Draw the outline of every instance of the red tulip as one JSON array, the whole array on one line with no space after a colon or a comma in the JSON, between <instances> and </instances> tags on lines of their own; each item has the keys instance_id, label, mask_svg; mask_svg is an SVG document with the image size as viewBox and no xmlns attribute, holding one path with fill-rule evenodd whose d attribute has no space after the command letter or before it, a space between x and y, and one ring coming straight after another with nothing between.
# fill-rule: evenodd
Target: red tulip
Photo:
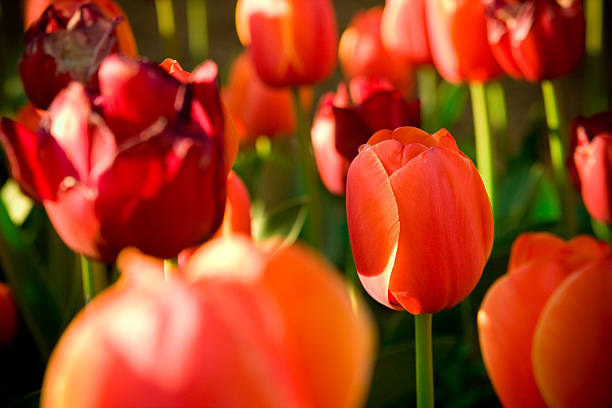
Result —
<instances>
[{"instance_id":1,"label":"red tulip","mask_svg":"<svg viewBox=\"0 0 612 408\"><path fill-rule=\"evenodd\" d=\"M59 91L66 87L71 80L79 81L93 89L97 89L97 70L103 59L112 52L123 51L127 53L132 52L121 39L116 28L122 18L115 16L108 17L93 3L85 3L68 9L52 6L46 9L40 18L27 31L25 37L25 50L19 65L19 71L27 96L36 107L46 109Z\"/></svg>"},{"instance_id":2,"label":"red tulip","mask_svg":"<svg viewBox=\"0 0 612 408\"><path fill-rule=\"evenodd\" d=\"M381 35L383 43L390 52L408 60L414 64L429 64L433 62L430 49L426 23L425 4L425 0L386 0L386 4L383 12L381 24Z\"/></svg>"},{"instance_id":3,"label":"red tulip","mask_svg":"<svg viewBox=\"0 0 612 408\"><path fill-rule=\"evenodd\" d=\"M254 142L258 136L265 135L273 138L281 135L292 135L296 127L295 110L290 89L273 88L267 85L258 77L249 54L244 53L233 62L228 84L223 93L224 100L237 128L239 140L243 143Z\"/></svg>"},{"instance_id":4,"label":"red tulip","mask_svg":"<svg viewBox=\"0 0 612 408\"><path fill-rule=\"evenodd\" d=\"M36 108L30 103L27 103L21 107L16 116L15 121L19 123L31 132L35 132L39 128L41 120L42 120L46 113L47 112Z\"/></svg>"},{"instance_id":5,"label":"red tulip","mask_svg":"<svg viewBox=\"0 0 612 408\"><path fill-rule=\"evenodd\" d=\"M607 406L611 403L609 388L612 373L607 344L612 337L612 317L607 306L612 288L612 252L607 245L584 235L567 242L547 233L536 233L521 235L514 243L507 274L501 278L489 289L478 314L478 324L483 358L493 385L503 405L508 407L569 406ZM590 292L573 293L574 280L582 281L586 277L590 282ZM601 391L608 393L607 404L601 405ZM604 337L594 334L606 321L607 327L600 332ZM571 303L576 309L569 313L566 308ZM556 371L550 371L551 365L556 365ZM600 342L608 336L605 345ZM562 384L565 390L556 388ZM601 306L600 311L592 307ZM570 317L579 315L578 320ZM600 404L592 404L598 400Z\"/></svg>"},{"instance_id":6,"label":"red tulip","mask_svg":"<svg viewBox=\"0 0 612 408\"><path fill-rule=\"evenodd\" d=\"M373 135L352 163L348 171L346 195L349 235L359 278L367 292L377 301L393 309L404 309L413 314L434 313L454 306L469 295L479 280L493 245L493 222L491 206L481 178L471 160L459 151L453 138L445 129L431 135L414 127L401 127L394 131L382 130Z\"/></svg>"},{"instance_id":7,"label":"red tulip","mask_svg":"<svg viewBox=\"0 0 612 408\"><path fill-rule=\"evenodd\" d=\"M48 120L35 134L16 123L4 118L0 122L0 136L11 165L13 175L28 192L42 201L53 224L64 241L74 250L93 258L111 262L122 248L133 245L147 253L166 258L175 257L181 249L199 243L216 231L223 213L225 198L225 171L223 140L223 117L215 77L208 77L206 64L195 71L197 82L188 86L181 84L156 65L132 60L114 55L106 58L99 70L100 95L96 97L94 106L82 85L75 82L59 94L50 107Z\"/></svg>"},{"instance_id":8,"label":"red tulip","mask_svg":"<svg viewBox=\"0 0 612 408\"><path fill-rule=\"evenodd\" d=\"M238 0L236 8L236 27L241 43L249 48L256 70L263 81L272 86L290 86L314 84L323 80L331 74L336 64L337 30L334 10L331 0Z\"/></svg>"},{"instance_id":9,"label":"red tulip","mask_svg":"<svg viewBox=\"0 0 612 408\"><path fill-rule=\"evenodd\" d=\"M320 176L327 189L335 194L344 194L346 176L350 162L357 156L359 146L365 143L373 133L381 129L393 128L405 125L420 125L420 106L418 101L406 102L401 93L393 88L387 81L361 77L350 81L350 91L345 84L340 84L336 94L330 93L324 95L319 104L312 127L311 134L314 153Z\"/></svg>"},{"instance_id":10,"label":"red tulip","mask_svg":"<svg viewBox=\"0 0 612 408\"><path fill-rule=\"evenodd\" d=\"M411 94L414 84L414 72L410 63L387 50L383 45L381 38L381 19L383 11L381 7L375 7L368 10L358 12L352 19L349 25L340 38L339 49L339 59L343 70L346 76L351 79L356 77L363 76L387 79L407 96Z\"/></svg>"},{"instance_id":11,"label":"red tulip","mask_svg":"<svg viewBox=\"0 0 612 408\"><path fill-rule=\"evenodd\" d=\"M0 282L0 348L2 348L10 346L17 332L18 320L17 308L9 286Z\"/></svg>"},{"instance_id":12,"label":"red tulip","mask_svg":"<svg viewBox=\"0 0 612 408\"><path fill-rule=\"evenodd\" d=\"M592 217L601 222L612 223L612 174L610 170L612 165L612 111L600 113L589 118L581 117L576 118L572 123L570 156L568 160L570 171L577 187L581 192L585 204Z\"/></svg>"},{"instance_id":13,"label":"red tulip","mask_svg":"<svg viewBox=\"0 0 612 408\"><path fill-rule=\"evenodd\" d=\"M514 0L484 0L486 4L488 34L488 38L497 61L507 73L515 78L536 81L551 79L568 74L579 64L583 57L585 46L585 21L581 0L530 0L518 2Z\"/></svg>"},{"instance_id":14,"label":"red tulip","mask_svg":"<svg viewBox=\"0 0 612 408\"><path fill-rule=\"evenodd\" d=\"M464 81L471 82L485 82L498 76L503 72L495 60L487 40L487 24L484 5L481 0L427 0L426 5L427 27L431 51L434 63L437 69L444 78L450 82L457 83Z\"/></svg>"},{"instance_id":15,"label":"red tulip","mask_svg":"<svg viewBox=\"0 0 612 408\"><path fill-rule=\"evenodd\" d=\"M97 297L71 324L60 340L51 357L44 380L41 400L43 408L172 406L197 407L254 406L261 407L356 407L362 402L369 377L374 342L372 322L364 307L354 310L346 287L333 268L307 250L297 247L287 248L273 254L265 254L245 238L211 240L197 252L179 276L164 283L159 273L159 262L136 255L133 251L120 254L119 261L123 276L120 283Z\"/></svg>"}]
</instances>

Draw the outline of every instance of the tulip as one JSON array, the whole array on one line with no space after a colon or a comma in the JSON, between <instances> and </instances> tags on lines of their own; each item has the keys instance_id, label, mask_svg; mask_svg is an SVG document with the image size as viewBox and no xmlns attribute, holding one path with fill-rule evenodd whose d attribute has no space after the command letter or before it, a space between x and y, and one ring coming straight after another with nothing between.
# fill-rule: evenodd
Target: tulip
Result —
<instances>
[{"instance_id":1,"label":"tulip","mask_svg":"<svg viewBox=\"0 0 612 408\"><path fill-rule=\"evenodd\" d=\"M41 399L43 408L165 406L354 407L362 404L370 371L374 341L372 321L362 304L356 311L352 306L347 288L332 267L306 249L299 247L286 248L273 254L264 253L245 237L211 241L199 249L180 274L166 282L161 279L160 262L126 251L117 260L123 275L119 283L96 298L69 326L52 354L44 379ZM300 293L300 302L295 301L295 293Z\"/></svg>"},{"instance_id":2,"label":"tulip","mask_svg":"<svg viewBox=\"0 0 612 408\"><path fill-rule=\"evenodd\" d=\"M112 262L119 251L126 246L135 246L147 253L164 258L174 257L183 249L201 242L214 233L221 222L225 200L225 170L222 110L216 84L216 70L205 64L195 70L193 84L184 85L155 65L112 55L105 59L99 70L100 95L96 97L94 107L83 85L73 81L52 103L44 126L34 133L14 122L4 118L0 120L0 137L10 162L13 176L30 195L42 201L53 225L69 247L91 258Z\"/></svg>"},{"instance_id":3,"label":"tulip","mask_svg":"<svg viewBox=\"0 0 612 408\"><path fill-rule=\"evenodd\" d=\"M249 48L256 70L263 81L272 86L292 86L312 84L322 81L332 73L336 63L337 31L334 9L331 0L238 0L236 8L236 27L241 43Z\"/></svg>"},{"instance_id":4,"label":"tulip","mask_svg":"<svg viewBox=\"0 0 612 408\"><path fill-rule=\"evenodd\" d=\"M225 208L225 212L222 224L217 232L216 236L235 234L242 234L251 237L251 217L250 213L251 205L249 193L244 183L234 171L230 171L227 181L227 199Z\"/></svg>"},{"instance_id":5,"label":"tulip","mask_svg":"<svg viewBox=\"0 0 612 408\"><path fill-rule=\"evenodd\" d=\"M340 38L339 49L339 59L344 73L350 79L360 76L374 77L387 79L407 96L411 94L414 83L414 73L411 65L407 60L400 58L395 54L388 51L383 45L381 38L381 19L383 12L382 7L374 7L368 10L358 12L352 19L349 25Z\"/></svg>"},{"instance_id":6,"label":"tulip","mask_svg":"<svg viewBox=\"0 0 612 408\"><path fill-rule=\"evenodd\" d=\"M536 82L553 79L570 73L582 60L585 47L585 20L581 0L562 1L558 0L531 0L519 2L511 0L486 0L488 39L496 60L507 73L515 78Z\"/></svg>"},{"instance_id":7,"label":"tulip","mask_svg":"<svg viewBox=\"0 0 612 408\"><path fill-rule=\"evenodd\" d=\"M132 35L120 34L117 28L122 18L110 12L108 17L102 10L92 3L81 4L77 7L73 2L71 8L50 6L35 23L31 25L25 35L25 50L19 65L19 71L27 96L37 108L46 109L59 91L66 87L70 81L79 81L93 89L97 89L97 70L103 59L111 53L119 51L129 54L135 54Z\"/></svg>"},{"instance_id":8,"label":"tulip","mask_svg":"<svg viewBox=\"0 0 612 408\"><path fill-rule=\"evenodd\" d=\"M414 65L432 64L432 59L427 31L425 9L425 0L386 0L386 4L382 15L381 28L381 35L383 44L390 52L410 61Z\"/></svg>"},{"instance_id":9,"label":"tulip","mask_svg":"<svg viewBox=\"0 0 612 408\"><path fill-rule=\"evenodd\" d=\"M27 103L21 107L17 113L15 120L17 122L32 132L35 132L39 127L41 121L45 115L45 111L35 108L31 103Z\"/></svg>"},{"instance_id":10,"label":"tulip","mask_svg":"<svg viewBox=\"0 0 612 408\"><path fill-rule=\"evenodd\" d=\"M548 233L522 234L514 243L507 274L498 279L486 294L478 314L478 323L481 348L484 362L496 392L503 405L509 407L531 407L608 406L612 401L609 386L612 373L607 345L601 344L602 339L611 339L612 316L607 305L612 288L612 260L610 247L587 236L578 237L566 242ZM581 282L589 281L589 292L576 288L576 281ZM608 394L607 404L601 404L602 391ZM551 363L556 366L556 371L550 371ZM575 310L570 311L566 308L571 304ZM600 404L592 404L598 398ZM558 361L551 362L553 355ZM594 333L601 328L600 335Z\"/></svg>"},{"instance_id":11,"label":"tulip","mask_svg":"<svg viewBox=\"0 0 612 408\"><path fill-rule=\"evenodd\" d=\"M576 185L581 192L586 208L594 219L608 224L612 223L612 204L610 172L612 148L612 111L606 111L588 118L578 117L572 123L570 156L568 160L568 164Z\"/></svg>"},{"instance_id":12,"label":"tulip","mask_svg":"<svg viewBox=\"0 0 612 408\"><path fill-rule=\"evenodd\" d=\"M10 346L17 332L18 320L17 308L9 286L0 282L0 348L4 348Z\"/></svg>"},{"instance_id":13,"label":"tulip","mask_svg":"<svg viewBox=\"0 0 612 408\"><path fill-rule=\"evenodd\" d=\"M502 72L493 55L487 40L487 23L484 6L481 0L432 0L426 2L427 29L429 34L429 42L434 63L441 75L449 82L457 83L465 81L470 82L485 82L499 76Z\"/></svg>"},{"instance_id":14,"label":"tulip","mask_svg":"<svg viewBox=\"0 0 612 408\"><path fill-rule=\"evenodd\" d=\"M393 131L382 130L373 135L350 166L347 177L346 197L349 234L358 275L366 291L378 302L396 310L404 309L413 314L435 313L454 306L469 295L479 280L493 245L493 221L490 203L480 176L470 159L459 151L453 137L444 129L432 135L414 127L401 127Z\"/></svg>"},{"instance_id":15,"label":"tulip","mask_svg":"<svg viewBox=\"0 0 612 408\"><path fill-rule=\"evenodd\" d=\"M241 143L254 142L259 136L264 135L274 138L281 135L292 135L296 129L296 121L294 103L289 89L273 88L267 85L258 77L249 54L244 53L234 61L231 69L228 84L223 93L223 98L237 128L238 136Z\"/></svg>"},{"instance_id":16,"label":"tulip","mask_svg":"<svg viewBox=\"0 0 612 408\"><path fill-rule=\"evenodd\" d=\"M420 106L418 101L406 102L401 93L393 88L387 81L360 77L351 81L348 91L346 84L340 84L336 94L328 93L320 101L311 132L314 154L321 179L330 192L340 195L344 194L347 174L350 162L357 156L359 146L367 142L370 136L378 130L406 125L420 125Z\"/></svg>"}]
</instances>

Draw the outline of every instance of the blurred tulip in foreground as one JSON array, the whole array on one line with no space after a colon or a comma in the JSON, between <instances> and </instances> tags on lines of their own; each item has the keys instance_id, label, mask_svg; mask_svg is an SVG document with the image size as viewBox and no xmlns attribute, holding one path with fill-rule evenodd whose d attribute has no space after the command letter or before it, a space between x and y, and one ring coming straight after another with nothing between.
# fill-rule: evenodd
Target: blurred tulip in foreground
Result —
<instances>
[{"instance_id":1,"label":"blurred tulip in foreground","mask_svg":"<svg viewBox=\"0 0 612 408\"><path fill-rule=\"evenodd\" d=\"M585 20L581 0L531 0L519 2L511 0L485 0L487 17L488 38L497 61L506 72L514 78L535 81L549 80L570 73L580 62L583 56L585 47Z\"/></svg>"},{"instance_id":2,"label":"blurred tulip in foreground","mask_svg":"<svg viewBox=\"0 0 612 408\"><path fill-rule=\"evenodd\" d=\"M608 224L612 223L612 111L606 111L588 118L580 117L573 120L570 143L571 149L568 164L576 185L581 192L586 208L594 219Z\"/></svg>"},{"instance_id":3,"label":"blurred tulip in foreground","mask_svg":"<svg viewBox=\"0 0 612 408\"><path fill-rule=\"evenodd\" d=\"M130 32L128 37L120 37L117 28L122 18L115 14L107 15L93 3L73 3L71 7L51 6L45 10L41 17L31 25L25 35L25 49L19 65L19 71L27 96L37 108L46 109L58 92L67 86L70 81L79 81L93 89L97 89L97 71L103 59L112 52L120 51L126 54L135 54L135 49L130 49L133 38Z\"/></svg>"},{"instance_id":4,"label":"blurred tulip in foreground","mask_svg":"<svg viewBox=\"0 0 612 408\"><path fill-rule=\"evenodd\" d=\"M374 343L372 323L363 306L354 311L347 288L330 266L307 250L300 247L290 247L271 254L262 253L246 236L211 241L197 251L178 277L162 282L158 265L127 251L119 257L125 281L99 296L72 322L52 355L45 377L42 394L42 408L71 407L196 406L319 407L356 407L362 403L369 378Z\"/></svg>"},{"instance_id":5,"label":"blurred tulip in foreground","mask_svg":"<svg viewBox=\"0 0 612 408\"><path fill-rule=\"evenodd\" d=\"M478 315L479 334L483 358L494 387L503 405L509 407L537 407L608 406L612 401L609 384L612 379L612 366L607 344L612 340L612 314L609 307L609 297L612 292L612 252L608 246L587 236L577 237L568 242L547 233L522 234L514 243L507 274L496 281L485 296ZM590 294L582 289L573 289L577 281L590 285ZM576 310L566 310L570 303Z\"/></svg>"},{"instance_id":6,"label":"blurred tulip in foreground","mask_svg":"<svg viewBox=\"0 0 612 408\"><path fill-rule=\"evenodd\" d=\"M352 19L349 25L340 38L339 49L339 59L345 75L350 79L361 76L387 79L407 97L411 94L414 83L414 73L411 64L404 59L388 51L383 45L381 38L381 19L383 11L382 7L375 7L368 10L358 12Z\"/></svg>"},{"instance_id":7,"label":"blurred tulip in foreground","mask_svg":"<svg viewBox=\"0 0 612 408\"><path fill-rule=\"evenodd\" d=\"M440 73L447 81L455 83L464 82L485 82L499 76L502 72L493 55L487 40L487 24L484 5L481 0L426 0L426 6L427 28L429 36L429 41L434 64Z\"/></svg>"},{"instance_id":8,"label":"blurred tulip in foreground","mask_svg":"<svg viewBox=\"0 0 612 408\"><path fill-rule=\"evenodd\" d=\"M17 331L18 317L16 305L9 286L0 282L0 348L7 347L12 343Z\"/></svg>"},{"instance_id":9,"label":"blurred tulip in foreground","mask_svg":"<svg viewBox=\"0 0 612 408\"><path fill-rule=\"evenodd\" d=\"M30 195L42 201L53 224L62 238L72 249L89 257L111 262L123 247L135 246L147 253L163 258L175 257L181 249L201 242L214 233L221 221L225 200L224 120L216 83L216 67L204 64L193 74L197 81L187 85L181 84L156 65L136 61L114 55L105 59L99 70L100 95L96 97L94 106L82 85L75 82L59 94L51 105L45 125L35 133L3 117L0 122L0 137L11 165L12 175Z\"/></svg>"},{"instance_id":10,"label":"blurred tulip in foreground","mask_svg":"<svg viewBox=\"0 0 612 408\"><path fill-rule=\"evenodd\" d=\"M364 287L375 300L398 311L404 309L413 314L434 313L454 306L470 294L480 278L493 245L493 220L490 202L479 174L471 160L460 151L451 135L444 129L432 135L414 127L401 127L393 131L382 130L373 135L352 163L348 171L346 197L349 234L357 271Z\"/></svg>"},{"instance_id":11,"label":"blurred tulip in foreground","mask_svg":"<svg viewBox=\"0 0 612 408\"><path fill-rule=\"evenodd\" d=\"M332 2L328 0L238 0L236 8L236 27L241 43L249 48L256 70L263 81L273 86L291 86L313 84L321 81L328 77L335 67L338 38L336 20Z\"/></svg>"},{"instance_id":12,"label":"blurred tulip in foreground","mask_svg":"<svg viewBox=\"0 0 612 408\"><path fill-rule=\"evenodd\" d=\"M386 4L382 15L381 28L381 34L383 43L389 52L407 60L412 64L419 65L433 63L432 59L427 31L425 11L425 4L426 0L386 0Z\"/></svg>"},{"instance_id":13,"label":"blurred tulip in foreground","mask_svg":"<svg viewBox=\"0 0 612 408\"><path fill-rule=\"evenodd\" d=\"M348 88L346 84L340 84L336 93L327 93L321 100L315 116L311 133L314 154L321 179L330 192L340 195L345 192L346 176L350 162L357 156L359 146L367 142L371 135L378 130L408 125L418 126L420 122L420 106L418 101L407 102L399 91L395 90L386 80L359 77L351 81Z\"/></svg>"},{"instance_id":14,"label":"blurred tulip in foreground","mask_svg":"<svg viewBox=\"0 0 612 408\"><path fill-rule=\"evenodd\" d=\"M236 125L240 143L253 142L262 134L272 138L282 135L290 135L294 133L296 126L295 110L290 89L273 88L266 84L258 77L248 52L239 56L233 63L228 84L223 93L223 99Z\"/></svg>"}]
</instances>

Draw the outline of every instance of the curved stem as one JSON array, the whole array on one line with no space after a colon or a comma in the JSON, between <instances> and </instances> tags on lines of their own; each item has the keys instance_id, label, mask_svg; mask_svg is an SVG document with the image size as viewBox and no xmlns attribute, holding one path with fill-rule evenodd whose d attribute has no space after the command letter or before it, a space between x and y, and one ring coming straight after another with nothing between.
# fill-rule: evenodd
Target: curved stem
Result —
<instances>
[{"instance_id":1,"label":"curved stem","mask_svg":"<svg viewBox=\"0 0 612 408\"><path fill-rule=\"evenodd\" d=\"M432 342L432 314L419 314L414 316L415 320L416 367L417 403L417 408L434 408L434 402L433 365Z\"/></svg>"},{"instance_id":2,"label":"curved stem","mask_svg":"<svg viewBox=\"0 0 612 408\"><path fill-rule=\"evenodd\" d=\"M84 299L86 305L92 300L95 295L94 290L94 279L91 261L84 255L80 255L81 266L82 280Z\"/></svg>"},{"instance_id":3,"label":"curved stem","mask_svg":"<svg viewBox=\"0 0 612 408\"><path fill-rule=\"evenodd\" d=\"M494 164L492 140L490 128L485 89L484 84L474 82L469 84L471 96L474 121L477 166L482 178L490 199L493 211L495 211L495 204L496 192L494 174Z\"/></svg>"}]
</instances>

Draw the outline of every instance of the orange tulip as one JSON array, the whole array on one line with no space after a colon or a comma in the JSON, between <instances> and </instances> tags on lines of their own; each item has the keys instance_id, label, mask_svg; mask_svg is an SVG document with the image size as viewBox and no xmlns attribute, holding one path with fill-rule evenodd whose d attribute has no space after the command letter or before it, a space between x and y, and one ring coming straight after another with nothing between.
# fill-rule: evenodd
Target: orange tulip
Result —
<instances>
[{"instance_id":1,"label":"orange tulip","mask_svg":"<svg viewBox=\"0 0 612 408\"><path fill-rule=\"evenodd\" d=\"M289 89L279 89L268 86L259 78L254 68L252 60L247 52L239 56L233 63L227 87L223 90L223 99L236 125L239 139L241 143L254 142L256 138L262 135L273 137L293 134L296 127L295 111L291 93Z\"/></svg>"},{"instance_id":2,"label":"orange tulip","mask_svg":"<svg viewBox=\"0 0 612 408\"><path fill-rule=\"evenodd\" d=\"M459 151L453 137L444 129L432 135L414 127L400 127L394 131L382 130L373 135L352 163L348 171L346 195L349 234L357 271L366 291L380 303L397 310L404 309L414 314L433 313L452 307L468 296L479 280L493 245L493 221L490 202L481 178L471 160Z\"/></svg>"},{"instance_id":3,"label":"orange tulip","mask_svg":"<svg viewBox=\"0 0 612 408\"><path fill-rule=\"evenodd\" d=\"M412 66L408 61L397 56L397 54L391 53L384 47L381 38L381 20L383 12L382 7L374 7L368 10L358 12L352 19L349 25L340 38L339 49L339 59L345 75L350 79L361 76L387 79L407 97L411 94L414 84L414 74Z\"/></svg>"},{"instance_id":4,"label":"orange tulip","mask_svg":"<svg viewBox=\"0 0 612 408\"><path fill-rule=\"evenodd\" d=\"M15 120L17 122L32 132L36 132L38 130L40 122L43 117L46 113L46 111L35 108L32 104L28 102L20 108L20 109L17 113Z\"/></svg>"},{"instance_id":5,"label":"orange tulip","mask_svg":"<svg viewBox=\"0 0 612 408\"><path fill-rule=\"evenodd\" d=\"M606 359L597 336L588 336L603 322L607 322L607 345L612 337L612 320L607 303L599 310L594 310L594 306L601 306L602 299L608 299L612 286L610 256L612 252L607 245L584 235L567 242L547 233L535 233L521 235L514 243L507 274L499 279L489 290L478 313L478 321L481 349L486 367L494 387L503 405L508 407L585 406L598 406L588 403L600 388L602 378L594 379L598 373L606 373L601 364L607 364L607 386L612 374L610 358ZM571 281L581 280L586 272L591 283L595 282L593 274L598 272L600 287L592 286L592 298L585 292L569 301L576 308L575 312L567 313L567 297L574 289L562 289L572 285ZM581 403L571 404L571 397L579 397ZM560 385L567 388L564 395L558 393ZM569 318L573 314L581 315L580 319ZM572 342L571 337L582 337ZM556 365L556 373L550 369ZM595 268L596 272L587 272Z\"/></svg>"},{"instance_id":6,"label":"orange tulip","mask_svg":"<svg viewBox=\"0 0 612 408\"><path fill-rule=\"evenodd\" d=\"M306 250L298 247L287 248L269 256L258 249L244 236L230 239L213 240L197 251L180 275L164 282L159 275L159 263L131 252L123 252L118 262L125 270L122 282L97 297L69 326L52 355L44 379L41 402L42 408L69 407L199 406L317 407L358 406L362 401L369 376L373 345L373 324L363 308L354 311L345 286L331 267Z\"/></svg>"},{"instance_id":7,"label":"orange tulip","mask_svg":"<svg viewBox=\"0 0 612 408\"><path fill-rule=\"evenodd\" d=\"M381 29L382 42L389 51L418 65L432 63L432 59L429 44L429 40L427 32L425 13L425 0L387 0L382 16Z\"/></svg>"},{"instance_id":8,"label":"orange tulip","mask_svg":"<svg viewBox=\"0 0 612 408\"><path fill-rule=\"evenodd\" d=\"M18 319L17 308L9 286L0 282L0 348L7 347L12 343L17 331Z\"/></svg>"},{"instance_id":9,"label":"orange tulip","mask_svg":"<svg viewBox=\"0 0 612 408\"><path fill-rule=\"evenodd\" d=\"M497 63L490 48L487 37L487 21L485 13L485 6L481 0L427 0L426 8L427 27L432 55L435 66L440 73L447 81L455 83L465 81L472 82L485 82L502 74L502 70Z\"/></svg>"},{"instance_id":10,"label":"orange tulip","mask_svg":"<svg viewBox=\"0 0 612 408\"><path fill-rule=\"evenodd\" d=\"M241 43L249 48L257 71L262 80L272 86L290 86L312 84L322 81L332 73L336 62L337 36L337 28L333 6L331 0L238 0L236 8L236 27Z\"/></svg>"},{"instance_id":11,"label":"orange tulip","mask_svg":"<svg viewBox=\"0 0 612 408\"><path fill-rule=\"evenodd\" d=\"M230 171L227 182L227 198L224 217L222 224L216 235L219 236L240 233L251 237L251 217L250 213L251 205L249 193L244 183L234 171Z\"/></svg>"}]
</instances>

